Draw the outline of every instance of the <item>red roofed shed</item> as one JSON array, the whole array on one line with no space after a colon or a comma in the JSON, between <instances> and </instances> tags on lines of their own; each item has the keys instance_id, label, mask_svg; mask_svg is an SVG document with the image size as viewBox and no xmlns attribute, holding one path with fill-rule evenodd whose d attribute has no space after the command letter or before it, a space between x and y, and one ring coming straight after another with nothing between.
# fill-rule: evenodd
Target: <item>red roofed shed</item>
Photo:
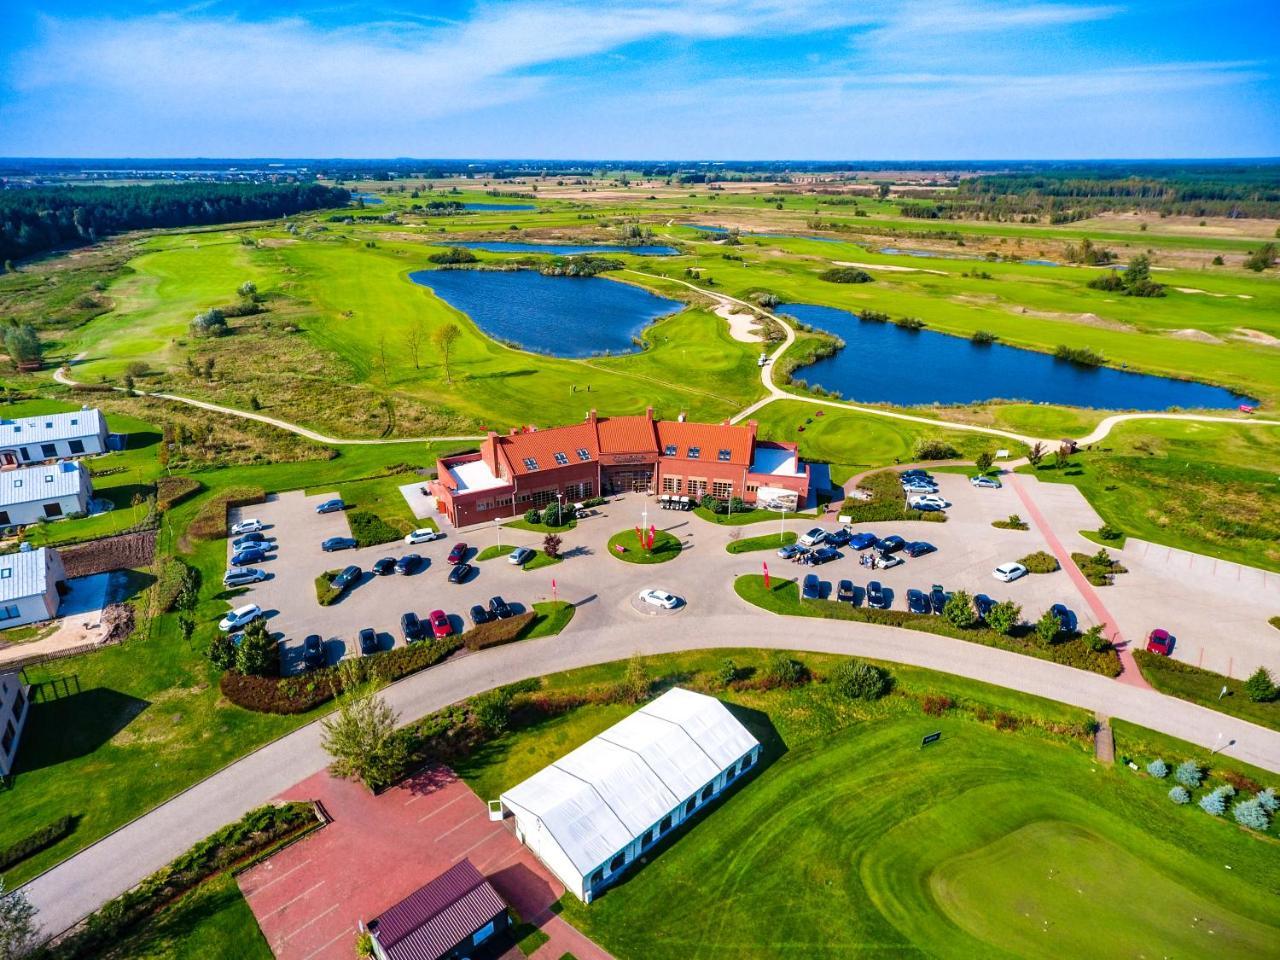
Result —
<instances>
[{"instance_id":1,"label":"red roofed shed","mask_svg":"<svg viewBox=\"0 0 1280 960\"><path fill-rule=\"evenodd\" d=\"M450 960L467 955L478 945L506 929L508 922L507 906L492 886L469 860L463 860L367 924L379 960Z\"/></svg>"}]
</instances>

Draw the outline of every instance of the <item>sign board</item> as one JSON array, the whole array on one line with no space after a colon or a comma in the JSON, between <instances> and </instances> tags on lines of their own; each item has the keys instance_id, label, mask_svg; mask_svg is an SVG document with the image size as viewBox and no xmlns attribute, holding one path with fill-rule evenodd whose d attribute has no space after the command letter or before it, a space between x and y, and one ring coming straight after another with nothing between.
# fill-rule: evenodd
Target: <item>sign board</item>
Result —
<instances>
[{"instance_id":1,"label":"sign board","mask_svg":"<svg viewBox=\"0 0 1280 960\"><path fill-rule=\"evenodd\" d=\"M1009 457L1010 453L1008 449L998 449L995 455L997 459L1006 459Z\"/></svg>"},{"instance_id":2,"label":"sign board","mask_svg":"<svg viewBox=\"0 0 1280 960\"><path fill-rule=\"evenodd\" d=\"M927 735L922 739L921 746L922 748L929 745L937 742L941 739L942 735L941 731L937 731Z\"/></svg>"},{"instance_id":3,"label":"sign board","mask_svg":"<svg viewBox=\"0 0 1280 960\"><path fill-rule=\"evenodd\" d=\"M798 508L798 492L779 487L761 486L757 492L757 507L778 512L782 511L795 512Z\"/></svg>"}]
</instances>

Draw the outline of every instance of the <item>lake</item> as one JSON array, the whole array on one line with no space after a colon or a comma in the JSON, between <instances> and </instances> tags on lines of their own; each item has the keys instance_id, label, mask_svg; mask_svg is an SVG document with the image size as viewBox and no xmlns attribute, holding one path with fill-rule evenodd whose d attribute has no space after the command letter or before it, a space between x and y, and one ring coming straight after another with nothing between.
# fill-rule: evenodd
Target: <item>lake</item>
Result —
<instances>
[{"instance_id":1,"label":"lake","mask_svg":"<svg viewBox=\"0 0 1280 960\"><path fill-rule=\"evenodd\" d=\"M534 270L488 271L466 270L423 270L409 274L410 280L433 290L436 295L467 315L488 335L535 352L560 357L584 357L607 352L616 354L635 350L632 340L656 319L682 309L685 304L652 294L638 287L597 277L583 278L545 276Z\"/></svg>"},{"instance_id":2,"label":"lake","mask_svg":"<svg viewBox=\"0 0 1280 960\"><path fill-rule=\"evenodd\" d=\"M476 202L478 203L463 203L463 209L470 211L527 211L536 209L536 206L532 204L512 204L490 203Z\"/></svg>"},{"instance_id":3,"label":"lake","mask_svg":"<svg viewBox=\"0 0 1280 960\"><path fill-rule=\"evenodd\" d=\"M447 245L463 247L487 252L508 253L534 253L558 255L575 255L591 253L627 253L645 256L669 256L679 252L675 247L656 245L641 245L633 246L598 244L592 245L551 244L498 241L451 241Z\"/></svg>"},{"instance_id":4,"label":"lake","mask_svg":"<svg viewBox=\"0 0 1280 960\"><path fill-rule=\"evenodd\" d=\"M1024 400L1080 407L1156 411L1174 407L1227 409L1252 400L1219 387L1104 367L1085 367L1044 354L1000 344L977 345L964 338L928 331L908 332L891 323L866 322L850 311L809 304L781 304L776 309L812 326L840 336L847 346L835 355L797 370L796 377L838 392L850 400L908 405L968 403L994 399Z\"/></svg>"}]
</instances>

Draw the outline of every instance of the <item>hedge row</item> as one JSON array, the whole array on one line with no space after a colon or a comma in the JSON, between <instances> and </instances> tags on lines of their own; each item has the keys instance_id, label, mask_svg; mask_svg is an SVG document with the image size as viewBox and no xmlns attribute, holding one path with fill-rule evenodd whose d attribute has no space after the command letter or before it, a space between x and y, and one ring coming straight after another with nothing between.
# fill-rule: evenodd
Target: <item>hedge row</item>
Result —
<instances>
[{"instance_id":1,"label":"hedge row","mask_svg":"<svg viewBox=\"0 0 1280 960\"><path fill-rule=\"evenodd\" d=\"M162 511L168 510L194 495L203 489L203 484L194 478L182 476L167 476L159 478L156 482L156 496L157 507Z\"/></svg>"},{"instance_id":2,"label":"hedge row","mask_svg":"<svg viewBox=\"0 0 1280 960\"><path fill-rule=\"evenodd\" d=\"M250 812L238 822L225 827L198 843L181 856L90 916L73 932L55 945L43 947L36 956L45 960L76 960L106 956L129 931L156 911L192 889L209 877L233 866L316 823L315 812L309 803L292 802L278 806L264 806Z\"/></svg>"},{"instance_id":3,"label":"hedge row","mask_svg":"<svg viewBox=\"0 0 1280 960\"><path fill-rule=\"evenodd\" d=\"M233 486L219 492L203 504L192 519L188 527L188 534L195 539L209 540L227 537L227 513L230 508L262 503L267 495L262 488L246 486Z\"/></svg>"},{"instance_id":4,"label":"hedge row","mask_svg":"<svg viewBox=\"0 0 1280 960\"><path fill-rule=\"evenodd\" d=\"M476 626L462 635L462 642L468 650L475 651L516 641L530 627L537 615L534 610L502 620L494 620Z\"/></svg>"},{"instance_id":5,"label":"hedge row","mask_svg":"<svg viewBox=\"0 0 1280 960\"><path fill-rule=\"evenodd\" d=\"M917 520L931 522L946 522L945 512L926 512L907 508L905 493L902 489L898 474L892 471L882 471L865 477L858 485L858 489L871 494L868 500L845 499L837 515L850 517L849 523L860 523L907 520Z\"/></svg>"},{"instance_id":6,"label":"hedge row","mask_svg":"<svg viewBox=\"0 0 1280 960\"><path fill-rule=\"evenodd\" d=\"M368 511L352 511L347 517L353 537L361 548L395 541L401 538L402 532L392 526L380 516Z\"/></svg>"},{"instance_id":7,"label":"hedge row","mask_svg":"<svg viewBox=\"0 0 1280 960\"><path fill-rule=\"evenodd\" d=\"M79 818L72 815L66 815L53 822L42 827L6 847L0 849L0 873L8 869L70 835L76 828Z\"/></svg>"}]
</instances>

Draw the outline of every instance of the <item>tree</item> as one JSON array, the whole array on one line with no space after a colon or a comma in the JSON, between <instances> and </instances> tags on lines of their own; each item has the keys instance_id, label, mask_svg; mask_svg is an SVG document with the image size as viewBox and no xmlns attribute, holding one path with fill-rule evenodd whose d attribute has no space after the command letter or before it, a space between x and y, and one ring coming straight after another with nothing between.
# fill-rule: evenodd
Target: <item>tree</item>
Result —
<instances>
[{"instance_id":1,"label":"tree","mask_svg":"<svg viewBox=\"0 0 1280 960\"><path fill-rule=\"evenodd\" d=\"M789 687L798 684L805 677L805 669L803 665L782 651L775 651L767 659L761 673L764 686L769 689L777 687Z\"/></svg>"},{"instance_id":2,"label":"tree","mask_svg":"<svg viewBox=\"0 0 1280 960\"><path fill-rule=\"evenodd\" d=\"M1070 465L1071 450L1068 446L1064 444L1055 451L1054 458L1054 465L1056 469L1064 469Z\"/></svg>"},{"instance_id":3,"label":"tree","mask_svg":"<svg viewBox=\"0 0 1280 960\"><path fill-rule=\"evenodd\" d=\"M264 621L256 620L247 626L242 638L236 649L236 669L246 675L269 676L278 673L276 642L269 635Z\"/></svg>"},{"instance_id":4,"label":"tree","mask_svg":"<svg viewBox=\"0 0 1280 960\"><path fill-rule=\"evenodd\" d=\"M1277 262L1277 249L1276 244L1268 242L1256 251L1254 251L1243 261L1243 266L1247 269L1259 272L1272 266Z\"/></svg>"},{"instance_id":5,"label":"tree","mask_svg":"<svg viewBox=\"0 0 1280 960\"><path fill-rule=\"evenodd\" d=\"M26 323L9 328L4 335L4 347L14 365L40 362L42 355L42 346L37 331L32 324Z\"/></svg>"},{"instance_id":6,"label":"tree","mask_svg":"<svg viewBox=\"0 0 1280 960\"><path fill-rule=\"evenodd\" d=\"M1275 814L1280 808L1280 801L1274 788L1267 788L1258 793L1255 798L1269 814Z\"/></svg>"},{"instance_id":7,"label":"tree","mask_svg":"<svg viewBox=\"0 0 1280 960\"><path fill-rule=\"evenodd\" d=\"M1250 700L1254 702L1268 702L1274 699L1276 695L1276 687L1269 672L1265 668L1260 666L1245 682L1244 689Z\"/></svg>"},{"instance_id":8,"label":"tree","mask_svg":"<svg viewBox=\"0 0 1280 960\"><path fill-rule=\"evenodd\" d=\"M1201 797L1199 804L1202 810L1214 816L1222 816L1226 810L1228 798L1234 794L1235 790L1227 783L1216 788L1209 793Z\"/></svg>"},{"instance_id":9,"label":"tree","mask_svg":"<svg viewBox=\"0 0 1280 960\"><path fill-rule=\"evenodd\" d=\"M1010 635L1021 621L1021 607L1010 601L1003 601L994 605L987 613L985 620L992 629L1003 635Z\"/></svg>"},{"instance_id":10,"label":"tree","mask_svg":"<svg viewBox=\"0 0 1280 960\"><path fill-rule=\"evenodd\" d=\"M420 369L420 356L424 331L421 324L416 322L411 324L405 336L405 342L415 369Z\"/></svg>"},{"instance_id":11,"label":"tree","mask_svg":"<svg viewBox=\"0 0 1280 960\"><path fill-rule=\"evenodd\" d=\"M887 671L858 659L849 659L838 664L830 675L830 682L836 690L849 699L872 701L882 698L891 688L891 678Z\"/></svg>"},{"instance_id":12,"label":"tree","mask_svg":"<svg viewBox=\"0 0 1280 960\"><path fill-rule=\"evenodd\" d=\"M544 536L542 549L544 554L548 557L554 559L559 557L562 544L562 538L556 534L549 533Z\"/></svg>"},{"instance_id":13,"label":"tree","mask_svg":"<svg viewBox=\"0 0 1280 960\"><path fill-rule=\"evenodd\" d=\"M1189 792L1186 787L1179 785L1172 787L1168 795L1170 800L1174 803L1180 805L1184 805L1190 802L1191 797Z\"/></svg>"},{"instance_id":14,"label":"tree","mask_svg":"<svg viewBox=\"0 0 1280 960\"><path fill-rule=\"evenodd\" d=\"M1037 639L1041 645L1047 647L1052 645L1061 631L1061 622L1056 613L1047 609L1034 626L1034 631Z\"/></svg>"},{"instance_id":15,"label":"tree","mask_svg":"<svg viewBox=\"0 0 1280 960\"><path fill-rule=\"evenodd\" d=\"M229 669L235 665L237 649L228 634L218 631L212 638L205 654L213 664L220 669L225 670Z\"/></svg>"},{"instance_id":16,"label":"tree","mask_svg":"<svg viewBox=\"0 0 1280 960\"><path fill-rule=\"evenodd\" d=\"M717 669L715 676L716 685L721 689L729 687L738 677L739 670L734 660L730 658L725 658Z\"/></svg>"},{"instance_id":17,"label":"tree","mask_svg":"<svg viewBox=\"0 0 1280 960\"><path fill-rule=\"evenodd\" d=\"M224 336L229 332L225 315L221 309L212 308L195 315L190 324L190 329L193 336L206 336L217 337Z\"/></svg>"},{"instance_id":18,"label":"tree","mask_svg":"<svg viewBox=\"0 0 1280 960\"><path fill-rule=\"evenodd\" d=\"M358 685L354 681L338 699L336 712L322 721L322 745L334 760L331 768L338 776L370 782L388 782L402 770L407 759L407 745L403 737L397 735L398 715L384 699L377 695L360 695L354 692ZM344 669L343 676L355 673Z\"/></svg>"},{"instance_id":19,"label":"tree","mask_svg":"<svg viewBox=\"0 0 1280 960\"><path fill-rule=\"evenodd\" d=\"M445 376L446 383L451 383L450 362L452 348L461 335L461 330L456 324L448 323L434 331L433 342L439 351Z\"/></svg>"},{"instance_id":20,"label":"tree","mask_svg":"<svg viewBox=\"0 0 1280 960\"><path fill-rule=\"evenodd\" d=\"M1105 652L1111 644L1104 635L1105 624L1095 624L1087 629L1082 636L1083 641L1088 648L1093 651L1099 653Z\"/></svg>"},{"instance_id":21,"label":"tree","mask_svg":"<svg viewBox=\"0 0 1280 960\"><path fill-rule=\"evenodd\" d=\"M511 699L511 693L502 687L472 697L469 702L472 715L483 730L490 735L499 735L508 728Z\"/></svg>"},{"instance_id":22,"label":"tree","mask_svg":"<svg viewBox=\"0 0 1280 960\"><path fill-rule=\"evenodd\" d=\"M1169 771L1167 765L1163 759L1157 758L1149 763L1146 768L1149 775L1158 779L1162 779L1166 777Z\"/></svg>"},{"instance_id":23,"label":"tree","mask_svg":"<svg viewBox=\"0 0 1280 960\"><path fill-rule=\"evenodd\" d=\"M252 281L246 281L237 288L237 293L241 298L251 300L257 298L257 289L256 284Z\"/></svg>"},{"instance_id":24,"label":"tree","mask_svg":"<svg viewBox=\"0 0 1280 960\"><path fill-rule=\"evenodd\" d=\"M643 662L637 657L633 657L628 663L621 682L619 692L622 699L631 703L639 703L646 699L650 693L651 682Z\"/></svg>"},{"instance_id":25,"label":"tree","mask_svg":"<svg viewBox=\"0 0 1280 960\"><path fill-rule=\"evenodd\" d=\"M992 467L994 463L994 455L989 451L982 451L975 459L975 465L980 473L987 473Z\"/></svg>"},{"instance_id":26,"label":"tree","mask_svg":"<svg viewBox=\"0 0 1280 960\"><path fill-rule=\"evenodd\" d=\"M3 879L0 879L0 960L15 960L28 954L34 946L37 933L37 925L35 921L37 910L30 902L22 890L5 893Z\"/></svg>"},{"instance_id":27,"label":"tree","mask_svg":"<svg viewBox=\"0 0 1280 960\"><path fill-rule=\"evenodd\" d=\"M1193 760L1186 760L1175 769L1174 776L1178 783L1189 789L1194 789L1200 786L1203 779L1203 773L1198 763Z\"/></svg>"},{"instance_id":28,"label":"tree","mask_svg":"<svg viewBox=\"0 0 1280 960\"><path fill-rule=\"evenodd\" d=\"M977 616L971 595L963 590L957 590L947 599L943 611L943 616L956 627L962 629L969 629L977 623Z\"/></svg>"},{"instance_id":29,"label":"tree","mask_svg":"<svg viewBox=\"0 0 1280 960\"><path fill-rule=\"evenodd\" d=\"M1237 803L1232 810L1233 817L1239 824L1259 832L1265 832L1270 827L1270 816L1268 812L1256 798Z\"/></svg>"},{"instance_id":30,"label":"tree","mask_svg":"<svg viewBox=\"0 0 1280 960\"><path fill-rule=\"evenodd\" d=\"M1029 448L1027 457L1029 462L1033 467L1039 465L1043 459L1045 454L1044 444L1038 441Z\"/></svg>"}]
</instances>

